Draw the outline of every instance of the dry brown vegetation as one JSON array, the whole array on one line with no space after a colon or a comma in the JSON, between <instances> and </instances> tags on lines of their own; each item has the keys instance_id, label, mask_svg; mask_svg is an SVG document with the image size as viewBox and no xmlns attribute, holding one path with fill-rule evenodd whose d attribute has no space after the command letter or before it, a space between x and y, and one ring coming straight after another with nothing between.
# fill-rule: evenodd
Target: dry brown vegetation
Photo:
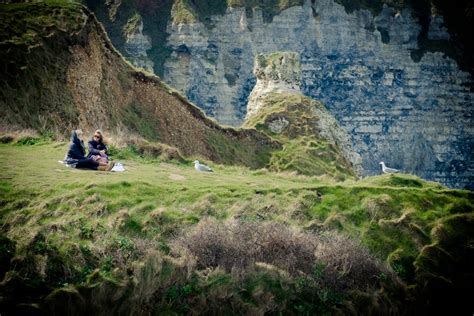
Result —
<instances>
[{"instance_id":1,"label":"dry brown vegetation","mask_svg":"<svg viewBox=\"0 0 474 316\"><path fill-rule=\"evenodd\" d=\"M260 263L268 264L284 271L293 276L310 275L319 269L321 285L338 291L360 289L377 288L381 279L396 282L396 277L392 272L369 253L369 251L358 242L346 236L334 233L318 234L302 232L290 227L274 222L251 222L232 220L222 223L209 219L201 221L194 229L182 235L174 241L175 252L190 258L194 258L197 269L215 268L219 267L229 271L244 271L254 268L255 264Z\"/></svg>"}]
</instances>

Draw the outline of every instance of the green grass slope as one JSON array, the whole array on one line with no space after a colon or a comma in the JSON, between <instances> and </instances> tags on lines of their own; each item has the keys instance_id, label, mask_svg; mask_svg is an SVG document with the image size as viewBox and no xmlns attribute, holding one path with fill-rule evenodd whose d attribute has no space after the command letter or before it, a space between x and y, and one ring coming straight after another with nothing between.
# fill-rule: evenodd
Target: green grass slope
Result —
<instances>
[{"instance_id":1,"label":"green grass slope","mask_svg":"<svg viewBox=\"0 0 474 316\"><path fill-rule=\"evenodd\" d=\"M318 122L322 119L315 110L326 111L321 103L299 94L273 93L263 97L260 101L263 105L256 114L247 119L243 124L244 128L254 128L282 144L282 149L272 152L268 168L273 171L295 171L301 174L315 176L323 176L341 181L356 178L356 174L352 165L345 157L338 146L329 142L323 137ZM270 127L271 123L280 120L284 120L289 124L278 133L274 132ZM336 133L338 126L334 126L334 130L329 132Z\"/></svg>"},{"instance_id":2,"label":"green grass slope","mask_svg":"<svg viewBox=\"0 0 474 316\"><path fill-rule=\"evenodd\" d=\"M0 240L1 256L0 310L30 313L79 314L89 313L162 314L262 314L266 313L303 314L396 314L440 311L447 308L451 311L469 311L468 295L474 290L472 273L474 228L473 192L454 190L407 175L382 175L361 180L332 183L318 178L211 164L216 173L205 174L196 172L191 163L147 159L134 155L122 161L127 169L125 173L109 173L69 169L58 163L67 149L67 143L47 143L33 145L0 144Z\"/></svg>"}]
</instances>

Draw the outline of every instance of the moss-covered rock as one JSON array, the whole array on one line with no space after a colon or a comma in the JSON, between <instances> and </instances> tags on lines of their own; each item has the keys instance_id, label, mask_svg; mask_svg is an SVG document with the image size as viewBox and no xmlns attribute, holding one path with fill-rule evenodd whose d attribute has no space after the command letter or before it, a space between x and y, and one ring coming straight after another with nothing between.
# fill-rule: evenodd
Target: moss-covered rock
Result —
<instances>
[{"instance_id":1,"label":"moss-covered rock","mask_svg":"<svg viewBox=\"0 0 474 316\"><path fill-rule=\"evenodd\" d=\"M253 127L284 144L282 150L274 151L270 160L269 169L278 171L293 170L301 174L312 175L325 175L338 180L342 180L355 177L360 169L358 155L353 152L347 134L339 127L337 123L320 102L315 101L300 94L272 93L259 98L260 106L258 111L246 120L243 127Z\"/></svg>"}]
</instances>

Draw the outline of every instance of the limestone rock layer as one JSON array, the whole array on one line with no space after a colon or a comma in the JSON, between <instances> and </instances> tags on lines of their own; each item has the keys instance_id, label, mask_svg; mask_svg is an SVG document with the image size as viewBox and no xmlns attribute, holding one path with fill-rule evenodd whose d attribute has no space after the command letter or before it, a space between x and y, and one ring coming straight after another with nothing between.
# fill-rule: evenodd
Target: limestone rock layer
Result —
<instances>
[{"instance_id":1,"label":"limestone rock layer","mask_svg":"<svg viewBox=\"0 0 474 316\"><path fill-rule=\"evenodd\" d=\"M243 8L228 8L224 15L212 16L211 28L197 21L189 24L168 24L167 47L172 51L164 66L164 80L181 91L210 115L225 124L240 125L247 112L246 105L256 80L252 70L254 57L258 54L279 51L294 51L301 54L302 81L301 87L304 94L323 102L350 136L355 149L361 156L364 176L380 173L379 161L384 161L394 168L454 187L474 188L473 132L472 107L474 94L470 91L473 81L469 73L461 71L455 61L439 52L429 52L417 57L418 37L421 31L420 24L408 8L398 12L386 5L377 17L365 9L347 13L342 6L331 0L308 1L302 6L292 7L283 11L270 22L264 21L262 11L255 9L250 13ZM450 39L439 15L433 15L428 34L431 39L446 40Z\"/></svg>"}]
</instances>

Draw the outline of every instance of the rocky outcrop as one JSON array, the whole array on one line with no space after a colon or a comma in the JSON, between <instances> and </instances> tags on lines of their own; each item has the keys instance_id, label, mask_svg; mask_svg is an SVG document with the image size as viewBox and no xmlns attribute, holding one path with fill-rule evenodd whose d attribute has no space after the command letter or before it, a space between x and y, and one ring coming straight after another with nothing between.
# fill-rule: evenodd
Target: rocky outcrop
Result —
<instances>
[{"instance_id":1,"label":"rocky outcrop","mask_svg":"<svg viewBox=\"0 0 474 316\"><path fill-rule=\"evenodd\" d=\"M150 37L143 34L143 22L141 16L137 13L130 18L124 28L124 32L125 40L124 48L129 60L137 67L142 68L152 73L154 64L149 58L146 51L152 48L152 43Z\"/></svg>"},{"instance_id":2,"label":"rocky outcrop","mask_svg":"<svg viewBox=\"0 0 474 316\"><path fill-rule=\"evenodd\" d=\"M257 79L256 85L250 94L246 119L243 126L252 126L263 125L269 129L271 134L282 135L290 139L306 137L327 142L335 147L338 154L343 157L340 169L349 169L359 176L362 172L360 155L354 151L349 135L340 127L335 119L326 109L324 105L302 95L300 88L301 76L300 54L293 52L276 52L267 55L261 54L257 55L255 59L254 74ZM338 163L336 159L330 163ZM312 154L309 151L308 156Z\"/></svg>"},{"instance_id":3,"label":"rocky outcrop","mask_svg":"<svg viewBox=\"0 0 474 316\"><path fill-rule=\"evenodd\" d=\"M349 13L340 5L331 0L308 1L302 6L295 6L283 11L266 24L261 10L255 9L250 13L243 7L228 8L225 15L211 17L212 29L198 21L188 24L168 24L168 46L173 51L165 63L164 80L184 93L210 115L227 124L239 125L245 116L248 97L256 81L252 71L252 61L257 54L278 51L293 51L301 53L302 83L303 94L322 101L350 136L355 149L362 157L365 176L380 173L378 162L383 161L404 172L416 174L426 179L435 180L452 187L474 187L473 134L472 107L474 96L469 87L473 82L469 73L461 71L454 60L439 52L423 52L417 40L422 28L410 9L396 10L386 6L375 17L369 10L359 10ZM438 45L449 45L441 17L433 14L428 37L439 40Z\"/></svg>"},{"instance_id":4,"label":"rocky outcrop","mask_svg":"<svg viewBox=\"0 0 474 316\"><path fill-rule=\"evenodd\" d=\"M122 0L106 0L105 3L108 9L108 12L109 18L111 21L115 21L116 17L117 11L122 3Z\"/></svg>"},{"instance_id":5,"label":"rocky outcrop","mask_svg":"<svg viewBox=\"0 0 474 316\"><path fill-rule=\"evenodd\" d=\"M246 119L257 113L262 105L261 99L271 93L292 93L301 94L301 72L300 57L298 53L291 52L285 53L277 52L269 55L258 54L255 59L255 64L253 72L257 80L256 84L249 96L247 107Z\"/></svg>"}]
</instances>

